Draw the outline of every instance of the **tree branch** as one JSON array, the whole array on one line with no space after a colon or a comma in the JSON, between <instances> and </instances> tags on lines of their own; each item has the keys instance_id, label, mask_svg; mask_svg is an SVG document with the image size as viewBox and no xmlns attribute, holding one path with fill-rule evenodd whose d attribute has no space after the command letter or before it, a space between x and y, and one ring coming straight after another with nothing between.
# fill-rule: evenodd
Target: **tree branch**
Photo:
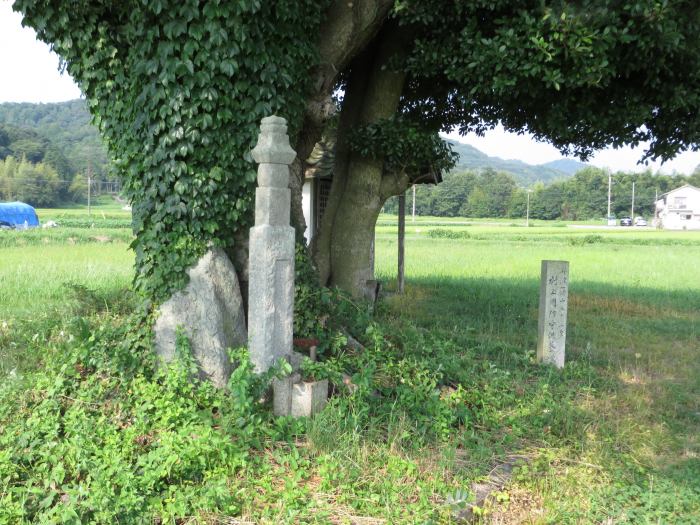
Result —
<instances>
[{"instance_id":1,"label":"tree branch","mask_svg":"<svg viewBox=\"0 0 700 525\"><path fill-rule=\"evenodd\" d=\"M333 113L335 108L331 99L332 91L337 81L339 73L345 69L353 58L367 46L383 25L393 4L393 0L357 0L353 2L346 0L334 0L327 10L318 35L319 64L312 70L311 75L313 79L313 91L307 106L307 118L316 125L322 125Z\"/></svg>"},{"instance_id":2,"label":"tree branch","mask_svg":"<svg viewBox=\"0 0 700 525\"><path fill-rule=\"evenodd\" d=\"M399 172L386 172L383 174L380 186L380 196L383 201L394 195L399 195L405 192L411 186L411 181L408 175L403 171Z\"/></svg>"}]
</instances>

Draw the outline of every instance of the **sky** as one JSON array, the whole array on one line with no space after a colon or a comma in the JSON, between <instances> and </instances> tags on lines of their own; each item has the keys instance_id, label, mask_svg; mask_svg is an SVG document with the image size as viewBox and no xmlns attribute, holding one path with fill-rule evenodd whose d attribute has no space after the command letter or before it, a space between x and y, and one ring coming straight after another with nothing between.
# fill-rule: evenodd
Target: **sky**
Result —
<instances>
[{"instance_id":1,"label":"sky","mask_svg":"<svg viewBox=\"0 0 700 525\"><path fill-rule=\"evenodd\" d=\"M80 98L81 92L67 73L60 74L58 69L59 59L44 43L37 41L34 30L21 27L21 16L11 10L12 1L0 0L0 102L57 102ZM548 143L537 142L528 135L518 135L505 132L501 126L480 137L472 133L463 137L453 133L447 137L472 145L488 155L509 159L516 159L532 164L539 164L562 158L558 151ZM656 162L646 166L637 164L643 154L643 145L636 148L607 149L598 151L588 162L594 166L605 167L615 171L641 171L650 167L653 171L691 173L700 163L700 152L686 152L663 164Z\"/></svg>"},{"instance_id":2,"label":"sky","mask_svg":"<svg viewBox=\"0 0 700 525\"><path fill-rule=\"evenodd\" d=\"M21 15L12 11L10 0L0 0L0 102L57 102L80 98L81 92L67 73L61 75L58 70L59 59L57 55L51 52L47 45L37 40L33 29L21 27Z\"/></svg>"}]
</instances>

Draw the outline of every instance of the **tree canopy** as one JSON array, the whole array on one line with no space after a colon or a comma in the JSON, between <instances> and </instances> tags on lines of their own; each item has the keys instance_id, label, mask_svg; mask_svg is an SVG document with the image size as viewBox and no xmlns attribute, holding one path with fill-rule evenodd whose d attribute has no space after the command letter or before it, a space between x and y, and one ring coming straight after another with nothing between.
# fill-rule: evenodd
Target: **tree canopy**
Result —
<instances>
[{"instance_id":1,"label":"tree canopy","mask_svg":"<svg viewBox=\"0 0 700 525\"><path fill-rule=\"evenodd\" d=\"M455 2L413 0L230 2L184 0L141 2L18 0L14 5L44 41L51 43L83 90L133 200L138 285L157 298L183 283L185 270L210 242L231 247L235 233L248 224L254 175L248 156L261 116L277 112L289 120L301 161L307 157L337 105L339 109L337 154L329 205L313 247L323 283L336 284L357 294L369 276L369 252L375 219L386 199L405 190L411 179L408 173L397 173L396 153L403 157L397 169L450 159L443 150L430 149L430 136L440 130L482 131L500 122L511 132L529 132L567 152L584 157L599 147L651 141L646 155L667 159L688 146L697 147L700 128L700 5L692 1L617 0L475 0ZM352 130L373 130L350 149ZM404 122L402 137L382 126ZM294 172L293 189L300 187L302 166ZM390 136L394 142L391 151L381 141ZM339 91L345 95L334 103L330 100Z\"/></svg>"},{"instance_id":2,"label":"tree canopy","mask_svg":"<svg viewBox=\"0 0 700 525\"><path fill-rule=\"evenodd\" d=\"M401 2L398 7L401 23L411 26L415 41L405 66L414 83L404 94L403 109L417 118L427 118L442 130L457 126L464 131L483 130L501 121L506 129L515 132L530 131L536 138L550 141L564 152L585 157L597 148L650 141L647 156L669 159L682 149L698 144L700 95L698 90L700 51L700 7L693 1L663 2L640 0L622 3L610 0L562 1L475 1L461 2Z\"/></svg>"}]
</instances>

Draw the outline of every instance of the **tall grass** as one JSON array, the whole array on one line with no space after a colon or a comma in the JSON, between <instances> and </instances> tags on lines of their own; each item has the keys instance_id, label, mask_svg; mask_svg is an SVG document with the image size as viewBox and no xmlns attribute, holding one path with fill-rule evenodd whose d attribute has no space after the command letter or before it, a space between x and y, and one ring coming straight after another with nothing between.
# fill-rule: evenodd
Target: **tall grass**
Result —
<instances>
[{"instance_id":1,"label":"tall grass","mask_svg":"<svg viewBox=\"0 0 700 525\"><path fill-rule=\"evenodd\" d=\"M106 294L127 288L133 275L132 265L133 255L124 243L96 243L90 244L31 246L19 247L3 247L0 259L0 319L9 317L32 316L42 313L60 311L67 300L66 284L79 284Z\"/></svg>"}]
</instances>

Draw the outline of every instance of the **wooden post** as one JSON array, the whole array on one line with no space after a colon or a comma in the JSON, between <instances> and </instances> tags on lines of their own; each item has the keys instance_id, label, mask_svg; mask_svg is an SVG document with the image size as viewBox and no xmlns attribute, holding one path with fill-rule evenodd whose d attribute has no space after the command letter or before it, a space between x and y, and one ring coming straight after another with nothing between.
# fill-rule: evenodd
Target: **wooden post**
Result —
<instances>
[{"instance_id":1,"label":"wooden post","mask_svg":"<svg viewBox=\"0 0 700 525\"><path fill-rule=\"evenodd\" d=\"M87 176L87 187L88 191L87 196L87 202L88 216L90 219L91 215L91 187L92 183L91 172L91 165L92 164L88 163Z\"/></svg>"},{"instance_id":2,"label":"wooden post","mask_svg":"<svg viewBox=\"0 0 700 525\"><path fill-rule=\"evenodd\" d=\"M404 285L405 281L404 270L404 265L405 247L404 243L405 239L405 232L406 200L405 193L398 196L398 264L397 287L397 291L400 295L404 293Z\"/></svg>"}]
</instances>

